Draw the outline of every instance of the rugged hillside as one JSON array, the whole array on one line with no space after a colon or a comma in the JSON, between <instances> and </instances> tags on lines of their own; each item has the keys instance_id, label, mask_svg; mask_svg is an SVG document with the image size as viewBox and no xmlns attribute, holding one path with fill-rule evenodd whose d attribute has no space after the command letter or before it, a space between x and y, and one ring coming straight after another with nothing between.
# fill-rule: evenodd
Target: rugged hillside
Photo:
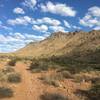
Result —
<instances>
[{"instance_id":1,"label":"rugged hillside","mask_svg":"<svg viewBox=\"0 0 100 100\"><path fill-rule=\"evenodd\" d=\"M31 43L25 47L16 52L15 51L15 55L20 56L24 56L41 57L51 57L52 55L59 56L63 55L66 56L70 57L74 57L81 60L82 58L82 60L85 59L83 60L91 59L95 59L99 57L100 53L99 54L100 48L100 31L92 31L88 32L78 31L80 32L75 31L77 32L63 33L61 32L53 33L51 36L44 40L36 43Z\"/></svg>"},{"instance_id":2,"label":"rugged hillside","mask_svg":"<svg viewBox=\"0 0 100 100\"><path fill-rule=\"evenodd\" d=\"M68 34L65 33L60 32L56 33L53 33L51 36L44 40L36 43L31 43L24 48L16 52L17 55L26 56L30 56L37 57L43 56L47 57L45 56L57 55L57 52L64 47L65 47L67 41L70 37L66 35Z\"/></svg>"}]
</instances>

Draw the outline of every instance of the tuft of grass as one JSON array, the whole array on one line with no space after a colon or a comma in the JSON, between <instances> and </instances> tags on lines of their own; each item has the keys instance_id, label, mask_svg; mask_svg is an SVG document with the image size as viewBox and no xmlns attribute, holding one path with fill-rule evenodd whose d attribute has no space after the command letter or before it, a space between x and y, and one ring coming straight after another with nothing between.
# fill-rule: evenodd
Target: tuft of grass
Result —
<instances>
[{"instance_id":1,"label":"tuft of grass","mask_svg":"<svg viewBox=\"0 0 100 100\"><path fill-rule=\"evenodd\" d=\"M53 74L46 76L45 75L40 78L42 80L43 80L44 83L50 85L57 87L60 87L61 85L59 81L63 80L63 78L61 74L55 73L57 74Z\"/></svg>"},{"instance_id":2,"label":"tuft of grass","mask_svg":"<svg viewBox=\"0 0 100 100\"><path fill-rule=\"evenodd\" d=\"M16 61L17 60L13 59L7 63L9 64L7 65L11 66L15 66L16 65Z\"/></svg>"},{"instance_id":3,"label":"tuft of grass","mask_svg":"<svg viewBox=\"0 0 100 100\"><path fill-rule=\"evenodd\" d=\"M79 74L75 74L73 78L74 78L74 81L79 83L85 81L83 82L88 82L92 80L92 77L85 74L86 73L82 74L81 73Z\"/></svg>"},{"instance_id":4,"label":"tuft of grass","mask_svg":"<svg viewBox=\"0 0 100 100\"><path fill-rule=\"evenodd\" d=\"M12 66L8 66L3 69L2 70L3 73L5 74L15 72L14 68L10 67Z\"/></svg>"},{"instance_id":5,"label":"tuft of grass","mask_svg":"<svg viewBox=\"0 0 100 100\"><path fill-rule=\"evenodd\" d=\"M62 71L61 74L63 78L68 78L66 79L70 78L73 78L73 75L68 71Z\"/></svg>"},{"instance_id":6,"label":"tuft of grass","mask_svg":"<svg viewBox=\"0 0 100 100\"><path fill-rule=\"evenodd\" d=\"M52 94L54 93L46 93L40 96L41 100L68 100L67 97L64 96L60 94L56 93Z\"/></svg>"},{"instance_id":7,"label":"tuft of grass","mask_svg":"<svg viewBox=\"0 0 100 100\"><path fill-rule=\"evenodd\" d=\"M16 73L12 73L8 75L7 81L11 83L17 83L21 82L21 78L20 74Z\"/></svg>"},{"instance_id":8,"label":"tuft of grass","mask_svg":"<svg viewBox=\"0 0 100 100\"><path fill-rule=\"evenodd\" d=\"M12 97L13 96L13 92L10 88L4 87L0 87L0 98L5 98Z\"/></svg>"},{"instance_id":9,"label":"tuft of grass","mask_svg":"<svg viewBox=\"0 0 100 100\"><path fill-rule=\"evenodd\" d=\"M89 97L91 100L100 100L100 83L98 84L96 84L88 91Z\"/></svg>"},{"instance_id":10,"label":"tuft of grass","mask_svg":"<svg viewBox=\"0 0 100 100\"><path fill-rule=\"evenodd\" d=\"M59 87L59 85L58 81L53 79L53 78L48 77L44 77L43 80L45 84L51 85L57 87Z\"/></svg>"},{"instance_id":11,"label":"tuft of grass","mask_svg":"<svg viewBox=\"0 0 100 100\"><path fill-rule=\"evenodd\" d=\"M32 61L31 65L29 67L30 71L33 72L39 72L44 71L48 69L48 63L40 61L35 60L33 61Z\"/></svg>"},{"instance_id":12,"label":"tuft of grass","mask_svg":"<svg viewBox=\"0 0 100 100\"><path fill-rule=\"evenodd\" d=\"M100 77L96 77L98 78L92 78L91 80L92 84L99 84L100 82Z\"/></svg>"},{"instance_id":13,"label":"tuft of grass","mask_svg":"<svg viewBox=\"0 0 100 100\"><path fill-rule=\"evenodd\" d=\"M16 72L15 71L12 67L8 66L6 67L5 68L0 70L0 82L6 82L8 77L8 74L12 73Z\"/></svg>"},{"instance_id":14,"label":"tuft of grass","mask_svg":"<svg viewBox=\"0 0 100 100\"><path fill-rule=\"evenodd\" d=\"M21 82L21 77L19 73L16 73L14 69L10 66L9 67L5 67L5 68L0 70L0 82L4 82L17 83Z\"/></svg>"},{"instance_id":15,"label":"tuft of grass","mask_svg":"<svg viewBox=\"0 0 100 100\"><path fill-rule=\"evenodd\" d=\"M88 90L77 90L76 93L78 96L82 97L82 96L86 98L85 100L100 100L100 82L99 84L95 84Z\"/></svg>"},{"instance_id":16,"label":"tuft of grass","mask_svg":"<svg viewBox=\"0 0 100 100\"><path fill-rule=\"evenodd\" d=\"M8 63L9 66L15 66L17 61L21 60L21 58L16 57L12 57Z\"/></svg>"},{"instance_id":17,"label":"tuft of grass","mask_svg":"<svg viewBox=\"0 0 100 100\"><path fill-rule=\"evenodd\" d=\"M6 76L2 71L1 69L0 72L0 82L5 82L6 80Z\"/></svg>"}]
</instances>

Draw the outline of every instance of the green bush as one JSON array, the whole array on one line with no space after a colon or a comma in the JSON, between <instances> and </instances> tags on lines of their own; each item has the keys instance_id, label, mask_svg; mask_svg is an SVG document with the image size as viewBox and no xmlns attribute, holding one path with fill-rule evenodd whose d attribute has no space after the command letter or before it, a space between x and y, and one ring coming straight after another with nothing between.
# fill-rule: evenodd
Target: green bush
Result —
<instances>
[{"instance_id":1,"label":"green bush","mask_svg":"<svg viewBox=\"0 0 100 100\"><path fill-rule=\"evenodd\" d=\"M92 78L91 80L92 84L99 84L100 82L100 77L96 77L98 78Z\"/></svg>"},{"instance_id":2,"label":"green bush","mask_svg":"<svg viewBox=\"0 0 100 100\"><path fill-rule=\"evenodd\" d=\"M12 60L8 62L8 65L13 66L15 66L16 62L16 60Z\"/></svg>"},{"instance_id":3,"label":"green bush","mask_svg":"<svg viewBox=\"0 0 100 100\"><path fill-rule=\"evenodd\" d=\"M15 73L15 70L10 66L9 66L5 67L5 68L0 70L0 82L7 82L7 81L9 74L14 73Z\"/></svg>"},{"instance_id":4,"label":"green bush","mask_svg":"<svg viewBox=\"0 0 100 100\"><path fill-rule=\"evenodd\" d=\"M0 87L0 98L5 98L12 97L13 96L13 92L10 88L4 87Z\"/></svg>"},{"instance_id":5,"label":"green bush","mask_svg":"<svg viewBox=\"0 0 100 100\"><path fill-rule=\"evenodd\" d=\"M21 82L21 78L20 74L16 73L12 73L8 75L8 77L7 81L11 83L17 83Z\"/></svg>"},{"instance_id":6,"label":"green bush","mask_svg":"<svg viewBox=\"0 0 100 100\"><path fill-rule=\"evenodd\" d=\"M93 100L100 100L100 83L95 85L88 91L89 97L90 99Z\"/></svg>"},{"instance_id":7,"label":"green bush","mask_svg":"<svg viewBox=\"0 0 100 100\"><path fill-rule=\"evenodd\" d=\"M15 58L11 58L11 59L8 63L8 65L13 66L15 66L17 61L21 60L21 58L13 57Z\"/></svg>"},{"instance_id":8,"label":"green bush","mask_svg":"<svg viewBox=\"0 0 100 100\"><path fill-rule=\"evenodd\" d=\"M6 74L9 73L16 71L13 69L15 68L10 67L12 66L9 66L5 67L3 70L2 68L2 72Z\"/></svg>"},{"instance_id":9,"label":"green bush","mask_svg":"<svg viewBox=\"0 0 100 100\"><path fill-rule=\"evenodd\" d=\"M29 65L29 70L32 72L39 72L44 71L48 69L48 63L42 61L38 61L34 60L34 62L33 60L30 66Z\"/></svg>"},{"instance_id":10,"label":"green bush","mask_svg":"<svg viewBox=\"0 0 100 100\"><path fill-rule=\"evenodd\" d=\"M5 82L6 80L6 76L2 71L1 69L0 72L0 82Z\"/></svg>"},{"instance_id":11,"label":"green bush","mask_svg":"<svg viewBox=\"0 0 100 100\"><path fill-rule=\"evenodd\" d=\"M64 79L62 75L60 74L62 73L55 73L57 74L52 74L47 76L43 76L39 79L43 80L44 83L55 86L56 87L60 87L61 85L59 81L63 80Z\"/></svg>"},{"instance_id":12,"label":"green bush","mask_svg":"<svg viewBox=\"0 0 100 100\"><path fill-rule=\"evenodd\" d=\"M65 78L73 78L73 75L68 71L62 71L61 73L64 79Z\"/></svg>"},{"instance_id":13,"label":"green bush","mask_svg":"<svg viewBox=\"0 0 100 100\"><path fill-rule=\"evenodd\" d=\"M85 74L79 73L81 74L76 74L73 76L74 80L74 81L79 83L84 81L87 82L91 81L92 83L92 76L88 76L88 75L84 73Z\"/></svg>"},{"instance_id":14,"label":"green bush","mask_svg":"<svg viewBox=\"0 0 100 100\"><path fill-rule=\"evenodd\" d=\"M91 89L87 90L78 90L76 91L76 95L81 96L82 97L83 95L86 99L84 100L100 100L100 83L98 84L96 84L91 87Z\"/></svg>"},{"instance_id":15,"label":"green bush","mask_svg":"<svg viewBox=\"0 0 100 100\"><path fill-rule=\"evenodd\" d=\"M52 85L56 87L59 87L59 85L58 81L50 77L46 77L42 78L42 79L45 84Z\"/></svg>"},{"instance_id":16,"label":"green bush","mask_svg":"<svg viewBox=\"0 0 100 100\"><path fill-rule=\"evenodd\" d=\"M64 96L60 94L56 93L52 94L54 93L46 93L42 95L39 97L43 100L68 100L67 97Z\"/></svg>"}]
</instances>

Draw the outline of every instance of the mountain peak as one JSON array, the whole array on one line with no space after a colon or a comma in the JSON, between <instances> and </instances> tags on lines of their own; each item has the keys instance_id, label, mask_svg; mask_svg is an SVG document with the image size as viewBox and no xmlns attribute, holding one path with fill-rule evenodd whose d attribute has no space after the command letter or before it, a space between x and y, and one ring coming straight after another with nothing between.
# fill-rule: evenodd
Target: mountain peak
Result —
<instances>
[{"instance_id":1,"label":"mountain peak","mask_svg":"<svg viewBox=\"0 0 100 100\"><path fill-rule=\"evenodd\" d=\"M59 37L67 35L67 33L59 31L59 32L52 33L50 36L51 37Z\"/></svg>"},{"instance_id":2,"label":"mountain peak","mask_svg":"<svg viewBox=\"0 0 100 100\"><path fill-rule=\"evenodd\" d=\"M92 31L88 32L80 31L76 31L74 32L65 33L63 32L58 32L52 33L50 37L46 38L46 39L39 42L33 43L31 43L22 49L18 50L20 51L15 52L16 55L23 56L41 57L43 56L44 57L49 56L47 57L54 55L64 55L68 56L73 54L74 56L74 54L80 56L83 54L83 55L87 55L87 54L99 49L100 49L100 31Z\"/></svg>"}]
</instances>

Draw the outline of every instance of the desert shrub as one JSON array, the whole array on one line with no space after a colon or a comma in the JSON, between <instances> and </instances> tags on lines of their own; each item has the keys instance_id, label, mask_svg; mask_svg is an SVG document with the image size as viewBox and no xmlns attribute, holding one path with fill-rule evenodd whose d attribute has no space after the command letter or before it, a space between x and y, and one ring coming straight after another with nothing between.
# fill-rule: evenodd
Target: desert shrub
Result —
<instances>
[{"instance_id":1,"label":"desert shrub","mask_svg":"<svg viewBox=\"0 0 100 100\"><path fill-rule=\"evenodd\" d=\"M78 89L79 90L77 90L74 92L75 94L79 99L80 100L92 100L88 98L88 92L87 91Z\"/></svg>"},{"instance_id":2,"label":"desert shrub","mask_svg":"<svg viewBox=\"0 0 100 100\"><path fill-rule=\"evenodd\" d=\"M6 82L17 83L21 81L21 77L19 73L16 73L14 69L10 66L9 67L5 67L5 68L0 70L0 82Z\"/></svg>"},{"instance_id":3,"label":"desert shrub","mask_svg":"<svg viewBox=\"0 0 100 100\"><path fill-rule=\"evenodd\" d=\"M41 100L68 100L67 97L64 96L60 94L56 93L52 94L54 93L46 93L40 96Z\"/></svg>"},{"instance_id":4,"label":"desert shrub","mask_svg":"<svg viewBox=\"0 0 100 100\"><path fill-rule=\"evenodd\" d=\"M48 77L43 77L42 79L45 84L52 85L56 87L59 87L59 85L58 81L53 79L54 78Z\"/></svg>"},{"instance_id":5,"label":"desert shrub","mask_svg":"<svg viewBox=\"0 0 100 100\"><path fill-rule=\"evenodd\" d=\"M92 84L99 84L100 82L100 77L96 77L98 78L92 78L91 80Z\"/></svg>"},{"instance_id":6,"label":"desert shrub","mask_svg":"<svg viewBox=\"0 0 100 100\"><path fill-rule=\"evenodd\" d=\"M62 71L61 73L63 78L73 78L73 75L68 71Z\"/></svg>"},{"instance_id":7,"label":"desert shrub","mask_svg":"<svg viewBox=\"0 0 100 100\"><path fill-rule=\"evenodd\" d=\"M80 97L84 96L86 99L83 100L100 100L100 83L98 84L96 84L92 86L89 90L78 90L74 93L78 96L82 96Z\"/></svg>"},{"instance_id":8,"label":"desert shrub","mask_svg":"<svg viewBox=\"0 0 100 100\"><path fill-rule=\"evenodd\" d=\"M4 87L0 87L0 98L5 98L8 97L6 98L11 97L13 96L13 92L10 88Z\"/></svg>"},{"instance_id":9,"label":"desert shrub","mask_svg":"<svg viewBox=\"0 0 100 100\"><path fill-rule=\"evenodd\" d=\"M15 71L12 67L9 66L8 68L8 66L6 67L5 68L0 70L0 81L2 82L6 82L8 77L8 73L9 74Z\"/></svg>"},{"instance_id":10,"label":"desert shrub","mask_svg":"<svg viewBox=\"0 0 100 100\"><path fill-rule=\"evenodd\" d=\"M6 74L9 73L16 71L13 69L15 68L10 67L12 66L9 66L5 67L3 70L2 68L2 72Z\"/></svg>"},{"instance_id":11,"label":"desert shrub","mask_svg":"<svg viewBox=\"0 0 100 100\"><path fill-rule=\"evenodd\" d=\"M47 76L43 76L39 79L44 80L42 81L46 84L52 85L56 87L60 87L61 86L59 81L63 80L63 78L61 74L57 73L58 74L52 74Z\"/></svg>"},{"instance_id":12,"label":"desert shrub","mask_svg":"<svg viewBox=\"0 0 100 100\"><path fill-rule=\"evenodd\" d=\"M34 60L33 62L32 60L31 66L30 64L29 69L33 72L39 72L44 71L48 69L48 63L42 61L38 61Z\"/></svg>"},{"instance_id":13,"label":"desert shrub","mask_svg":"<svg viewBox=\"0 0 100 100\"><path fill-rule=\"evenodd\" d=\"M16 73L12 73L8 75L7 81L11 83L17 83L21 82L21 78L20 74Z\"/></svg>"},{"instance_id":14,"label":"desert shrub","mask_svg":"<svg viewBox=\"0 0 100 100\"><path fill-rule=\"evenodd\" d=\"M100 100L100 82L99 84L95 84L88 92L89 95L87 96L92 100Z\"/></svg>"},{"instance_id":15,"label":"desert shrub","mask_svg":"<svg viewBox=\"0 0 100 100\"><path fill-rule=\"evenodd\" d=\"M86 73L83 74L79 73L81 74L77 74L73 76L75 82L79 82L79 83L84 81L87 82L91 81L92 77L85 74Z\"/></svg>"},{"instance_id":16,"label":"desert shrub","mask_svg":"<svg viewBox=\"0 0 100 100\"><path fill-rule=\"evenodd\" d=\"M17 58L13 58L15 59L11 59L8 63L9 66L15 66L17 61Z\"/></svg>"},{"instance_id":17,"label":"desert shrub","mask_svg":"<svg viewBox=\"0 0 100 100\"><path fill-rule=\"evenodd\" d=\"M17 61L21 61L25 59L20 57L14 56L14 57L10 57L10 62L9 60L8 65L13 66L15 66Z\"/></svg>"},{"instance_id":18,"label":"desert shrub","mask_svg":"<svg viewBox=\"0 0 100 100\"><path fill-rule=\"evenodd\" d=\"M5 82L6 80L6 76L2 71L1 69L0 72L0 82Z\"/></svg>"}]
</instances>

